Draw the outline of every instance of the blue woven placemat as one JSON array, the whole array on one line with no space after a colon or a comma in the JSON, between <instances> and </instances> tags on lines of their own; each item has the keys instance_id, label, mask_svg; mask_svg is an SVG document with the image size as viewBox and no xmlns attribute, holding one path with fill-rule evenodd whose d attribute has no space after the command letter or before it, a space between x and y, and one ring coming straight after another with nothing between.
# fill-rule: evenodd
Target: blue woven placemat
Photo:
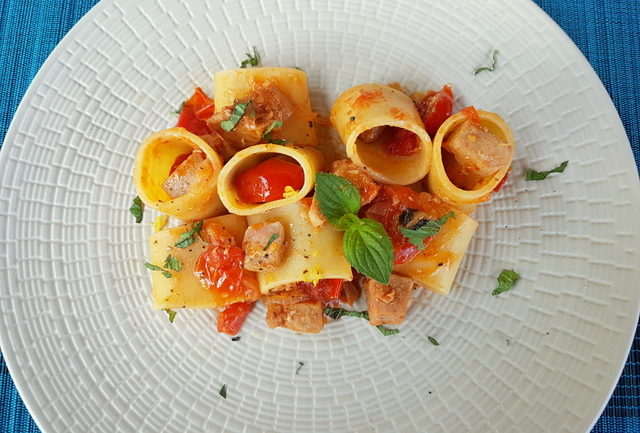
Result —
<instances>
[{"instance_id":1,"label":"blue woven placemat","mask_svg":"<svg viewBox=\"0 0 640 433\"><path fill-rule=\"evenodd\" d=\"M638 101L640 93L640 2L636 0L535 0L565 31L584 53L600 77L612 98L627 131L637 166L640 160L640 111ZM46 58L69 29L95 4L98 0L0 0L0 121L0 144L3 140L18 104L31 81ZM640 332L637 332L631 352L615 392L592 433L640 433ZM0 353L0 433L39 433L38 429L23 404L14 386L3 358Z\"/></svg>"}]
</instances>

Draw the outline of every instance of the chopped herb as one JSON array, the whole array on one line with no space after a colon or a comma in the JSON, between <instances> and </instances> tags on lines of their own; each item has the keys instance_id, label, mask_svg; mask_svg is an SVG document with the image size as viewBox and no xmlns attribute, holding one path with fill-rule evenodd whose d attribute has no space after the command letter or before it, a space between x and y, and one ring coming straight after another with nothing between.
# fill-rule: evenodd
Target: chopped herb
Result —
<instances>
[{"instance_id":1,"label":"chopped herb","mask_svg":"<svg viewBox=\"0 0 640 433\"><path fill-rule=\"evenodd\" d=\"M432 345L437 346L439 346L440 345L438 341L438 340L431 336L428 336L428 339Z\"/></svg>"},{"instance_id":2,"label":"chopped herb","mask_svg":"<svg viewBox=\"0 0 640 433\"><path fill-rule=\"evenodd\" d=\"M191 229L184 232L179 236L178 240L175 245L176 247L181 248L185 248L189 246L195 242L195 235L200 233L203 227L203 223L204 222L200 221L192 225Z\"/></svg>"},{"instance_id":3,"label":"chopped herb","mask_svg":"<svg viewBox=\"0 0 640 433\"><path fill-rule=\"evenodd\" d=\"M241 337L242 336L236 336L234 337L233 338L232 336L231 341L235 342L240 341Z\"/></svg>"},{"instance_id":4,"label":"chopped herb","mask_svg":"<svg viewBox=\"0 0 640 433\"><path fill-rule=\"evenodd\" d=\"M296 369L295 374L296 375L298 375L301 369L304 365L304 362L300 362L299 360L298 365Z\"/></svg>"},{"instance_id":5,"label":"chopped herb","mask_svg":"<svg viewBox=\"0 0 640 433\"><path fill-rule=\"evenodd\" d=\"M227 388L226 384L223 384L223 385L219 391L220 396L222 396L226 401L227 395Z\"/></svg>"},{"instance_id":6,"label":"chopped herb","mask_svg":"<svg viewBox=\"0 0 640 433\"><path fill-rule=\"evenodd\" d=\"M255 46L253 46L253 56L249 53L245 53L248 58L242 61L241 64L240 68L245 68L249 66L258 66L258 65L260 61L260 57L257 51Z\"/></svg>"},{"instance_id":7,"label":"chopped herb","mask_svg":"<svg viewBox=\"0 0 640 433\"><path fill-rule=\"evenodd\" d=\"M328 308L330 307L324 309L324 314L334 319L339 319L344 316L358 317L369 321L369 316L367 311L351 311L340 308ZM377 329L385 336L395 335L399 333L399 330L395 329L390 329L385 327L381 325L377 325Z\"/></svg>"},{"instance_id":8,"label":"chopped herb","mask_svg":"<svg viewBox=\"0 0 640 433\"><path fill-rule=\"evenodd\" d=\"M497 288L493 290L492 295L496 296L511 289L514 285L520 278L520 275L516 272L512 270L505 270L507 269L501 271L497 279L498 284Z\"/></svg>"},{"instance_id":9,"label":"chopped herb","mask_svg":"<svg viewBox=\"0 0 640 433\"><path fill-rule=\"evenodd\" d=\"M282 139L275 139L271 137L271 133L273 129L278 128L283 126L283 122L278 120L276 121L275 121L267 128L263 134L263 138L265 138L266 139L268 143L281 145L285 144L289 141Z\"/></svg>"},{"instance_id":10,"label":"chopped herb","mask_svg":"<svg viewBox=\"0 0 640 433\"><path fill-rule=\"evenodd\" d=\"M397 329L393 329L387 328L381 325L378 325L377 328L381 333L385 336L395 335L399 333L399 330Z\"/></svg>"},{"instance_id":11,"label":"chopped herb","mask_svg":"<svg viewBox=\"0 0 640 433\"><path fill-rule=\"evenodd\" d=\"M488 66L479 67L474 70L474 76L481 72L485 71L494 72L497 66L497 55L500 53L499 50L494 49L491 54L492 60L492 65Z\"/></svg>"},{"instance_id":12,"label":"chopped herb","mask_svg":"<svg viewBox=\"0 0 640 433\"><path fill-rule=\"evenodd\" d=\"M220 125L222 129L228 132L234 129L234 128L244 115L246 111L248 105L251 104L251 101L244 103L239 103L235 106L231 115L229 119L221 122Z\"/></svg>"},{"instance_id":13,"label":"chopped herb","mask_svg":"<svg viewBox=\"0 0 640 433\"><path fill-rule=\"evenodd\" d=\"M422 249L424 248L424 239L437 234L449 218L455 218L455 212L450 212L437 220L435 221L424 219L419 221L411 228L399 227L399 231L414 245Z\"/></svg>"},{"instance_id":14,"label":"chopped herb","mask_svg":"<svg viewBox=\"0 0 640 433\"><path fill-rule=\"evenodd\" d=\"M145 267L153 271L160 271L165 278L172 278L172 274L170 272L166 271L161 267L150 263L149 262L145 262Z\"/></svg>"},{"instance_id":15,"label":"chopped herb","mask_svg":"<svg viewBox=\"0 0 640 433\"><path fill-rule=\"evenodd\" d=\"M177 259L171 255L168 255L166 259L164 264L164 268L176 271L180 271L182 268L182 263Z\"/></svg>"},{"instance_id":16,"label":"chopped herb","mask_svg":"<svg viewBox=\"0 0 640 433\"><path fill-rule=\"evenodd\" d=\"M170 323L173 323L177 312L170 309L164 309L164 310L168 315L168 319Z\"/></svg>"},{"instance_id":17,"label":"chopped herb","mask_svg":"<svg viewBox=\"0 0 640 433\"><path fill-rule=\"evenodd\" d=\"M367 311L360 311L362 312L355 311L351 311L339 308L324 308L324 314L334 319L339 319L344 316L359 317L369 321L369 316Z\"/></svg>"},{"instance_id":18,"label":"chopped herb","mask_svg":"<svg viewBox=\"0 0 640 433\"><path fill-rule=\"evenodd\" d=\"M273 233L265 245L263 249L263 251L266 251L277 238L278 240L279 234L275 233Z\"/></svg>"},{"instance_id":19,"label":"chopped herb","mask_svg":"<svg viewBox=\"0 0 640 433\"><path fill-rule=\"evenodd\" d=\"M400 223L405 226L407 226L413 217L416 211L416 209L406 208L401 214L399 218Z\"/></svg>"},{"instance_id":20,"label":"chopped herb","mask_svg":"<svg viewBox=\"0 0 640 433\"><path fill-rule=\"evenodd\" d=\"M130 213L135 217L135 222L137 223L141 223L143 218L144 206L139 196L136 196L133 200L132 204L129 209Z\"/></svg>"},{"instance_id":21,"label":"chopped herb","mask_svg":"<svg viewBox=\"0 0 640 433\"><path fill-rule=\"evenodd\" d=\"M527 181L537 181L545 179L549 175L553 173L562 173L568 165L568 161L565 161L556 167L548 171L538 172L531 169L527 169L525 179Z\"/></svg>"},{"instance_id":22,"label":"chopped herb","mask_svg":"<svg viewBox=\"0 0 640 433\"><path fill-rule=\"evenodd\" d=\"M180 105L178 109L177 110L172 112L172 114L176 115L180 115L181 112L184 106L185 102L184 100Z\"/></svg>"}]
</instances>

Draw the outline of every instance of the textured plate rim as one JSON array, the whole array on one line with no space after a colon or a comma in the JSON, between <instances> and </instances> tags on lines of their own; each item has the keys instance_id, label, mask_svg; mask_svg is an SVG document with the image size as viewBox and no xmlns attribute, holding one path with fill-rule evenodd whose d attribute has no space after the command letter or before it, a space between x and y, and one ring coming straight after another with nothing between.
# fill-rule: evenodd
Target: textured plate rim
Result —
<instances>
[{"instance_id":1,"label":"textured plate rim","mask_svg":"<svg viewBox=\"0 0 640 433\"><path fill-rule=\"evenodd\" d=\"M554 32L572 51L581 68L586 72L586 77L594 86L592 92L598 92L597 97L601 100L606 100L608 105L605 109L617 125L614 129L619 137L618 151L627 153L628 158L623 158L620 163L627 172L637 172L628 136L620 117L610 96L601 80L585 56L575 43L553 19L540 7L532 0L521 0L516 7L526 8L543 19ZM34 96L36 91L65 48L72 43L77 34L102 11L114 4L116 0L100 0L79 20L75 24L50 53L32 81L20 102L16 110L6 134L2 148L10 147L16 133L17 120L22 116L22 112L26 110ZM636 307L635 320L627 330L628 336L628 341L626 345L626 355L620 361L616 376L602 402L599 411L593 414L593 418L585 433L589 433L597 422L608 403L617 385L625 365L635 337L637 325L640 320L640 295ZM26 392L27 387L20 376L11 375L12 379L25 406L39 429L44 433L49 433L49 428L44 423L43 414L32 398L30 393ZM18 365L14 364L13 353L9 346L5 344L8 340L5 328L0 328L0 346L3 350L3 356L10 374L19 369ZM8 161L8 151L0 151L0 168ZM640 192L640 180L636 185L636 193Z\"/></svg>"}]
</instances>

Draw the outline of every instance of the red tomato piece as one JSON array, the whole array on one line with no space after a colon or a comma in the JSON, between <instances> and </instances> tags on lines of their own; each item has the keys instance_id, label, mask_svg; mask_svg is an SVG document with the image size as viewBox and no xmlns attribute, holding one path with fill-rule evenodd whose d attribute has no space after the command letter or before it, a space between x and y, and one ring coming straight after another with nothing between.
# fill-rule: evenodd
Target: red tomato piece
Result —
<instances>
[{"instance_id":1,"label":"red tomato piece","mask_svg":"<svg viewBox=\"0 0 640 433\"><path fill-rule=\"evenodd\" d=\"M419 105L419 110L423 115L423 122L427 133L433 138L441 125L451 116L453 108L453 93L450 85L444 85L442 90L426 98Z\"/></svg>"},{"instance_id":2,"label":"red tomato piece","mask_svg":"<svg viewBox=\"0 0 640 433\"><path fill-rule=\"evenodd\" d=\"M289 186L296 190L300 190L304 183L304 173L302 168L299 164L293 163L277 158L270 158L239 174L234 180L234 185L240 199L246 203L264 203L282 199L285 191L285 187Z\"/></svg>"},{"instance_id":3,"label":"red tomato piece","mask_svg":"<svg viewBox=\"0 0 640 433\"><path fill-rule=\"evenodd\" d=\"M416 153L419 146L418 141L418 137L412 132L402 128L392 127L391 134L388 139L384 144L385 152L392 155L401 156L410 156Z\"/></svg>"},{"instance_id":4,"label":"red tomato piece","mask_svg":"<svg viewBox=\"0 0 640 433\"><path fill-rule=\"evenodd\" d=\"M184 153L186 154L182 154L177 157L176 158L170 170L169 174L172 174L188 157L192 154L190 153Z\"/></svg>"},{"instance_id":5,"label":"red tomato piece","mask_svg":"<svg viewBox=\"0 0 640 433\"><path fill-rule=\"evenodd\" d=\"M217 320L217 332L224 333L231 335L235 335L239 332L245 321L248 315L252 310L254 306L254 302L238 302L229 305L219 312Z\"/></svg>"},{"instance_id":6,"label":"red tomato piece","mask_svg":"<svg viewBox=\"0 0 640 433\"><path fill-rule=\"evenodd\" d=\"M394 263L397 264L405 263L413 259L420 251L417 246L413 245L399 230L399 226L400 216L404 210L411 208L414 209L420 209L420 201L417 193L408 187L393 186L385 185L374 202L365 210L365 216L373 219L381 223L389 235L391 239L394 250Z\"/></svg>"},{"instance_id":7,"label":"red tomato piece","mask_svg":"<svg viewBox=\"0 0 640 433\"><path fill-rule=\"evenodd\" d=\"M464 114L470 122L477 125L480 124L480 119L478 114L474 106L470 106L461 110L460 113Z\"/></svg>"},{"instance_id":8,"label":"red tomato piece","mask_svg":"<svg viewBox=\"0 0 640 433\"><path fill-rule=\"evenodd\" d=\"M184 128L196 135L205 135L211 133L206 121L213 114L214 110L214 102L203 92L201 88L197 87L192 95L183 105L176 126Z\"/></svg>"},{"instance_id":9,"label":"red tomato piece","mask_svg":"<svg viewBox=\"0 0 640 433\"><path fill-rule=\"evenodd\" d=\"M495 192L499 192L506 182L509 175L509 172L507 172L500 182L497 184L493 191Z\"/></svg>"},{"instance_id":10,"label":"red tomato piece","mask_svg":"<svg viewBox=\"0 0 640 433\"><path fill-rule=\"evenodd\" d=\"M339 299L343 282L343 279L320 279L316 285L310 282L298 282L298 287L304 290L314 299L320 300L325 304L335 300Z\"/></svg>"}]
</instances>

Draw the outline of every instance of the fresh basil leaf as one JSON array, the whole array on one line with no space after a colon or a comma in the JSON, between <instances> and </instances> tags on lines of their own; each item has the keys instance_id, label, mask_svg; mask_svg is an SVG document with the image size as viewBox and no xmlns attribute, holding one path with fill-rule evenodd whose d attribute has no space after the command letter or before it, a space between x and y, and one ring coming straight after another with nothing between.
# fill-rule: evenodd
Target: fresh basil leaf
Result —
<instances>
[{"instance_id":1,"label":"fresh basil leaf","mask_svg":"<svg viewBox=\"0 0 640 433\"><path fill-rule=\"evenodd\" d=\"M180 105L178 109L177 110L172 112L173 115L179 116L184 106L186 101L183 101Z\"/></svg>"},{"instance_id":2,"label":"fresh basil leaf","mask_svg":"<svg viewBox=\"0 0 640 433\"><path fill-rule=\"evenodd\" d=\"M449 212L438 220L434 221L424 219L420 221L410 229L402 227L399 227L399 231L414 245L424 250L424 239L438 233L446 221L450 218L455 218L455 212Z\"/></svg>"},{"instance_id":3,"label":"fresh basil leaf","mask_svg":"<svg viewBox=\"0 0 640 433\"><path fill-rule=\"evenodd\" d=\"M296 369L295 374L296 375L298 375L302 367L305 365L304 362L300 362L299 360L298 365Z\"/></svg>"},{"instance_id":4,"label":"fresh basil leaf","mask_svg":"<svg viewBox=\"0 0 640 433\"><path fill-rule=\"evenodd\" d=\"M228 132L234 129L237 124L245 114L248 105L251 104L251 101L244 103L238 103L234 108L230 118L221 122L220 125L222 129Z\"/></svg>"},{"instance_id":5,"label":"fresh basil leaf","mask_svg":"<svg viewBox=\"0 0 640 433\"><path fill-rule=\"evenodd\" d=\"M136 196L133 200L131 205L129 209L129 211L135 218L135 222L137 223L141 223L143 219L144 205L141 200L139 196Z\"/></svg>"},{"instance_id":6,"label":"fresh basil leaf","mask_svg":"<svg viewBox=\"0 0 640 433\"><path fill-rule=\"evenodd\" d=\"M226 401L227 395L227 386L228 385L224 384L223 385L219 391L219 395L223 397Z\"/></svg>"},{"instance_id":7,"label":"fresh basil leaf","mask_svg":"<svg viewBox=\"0 0 640 433\"><path fill-rule=\"evenodd\" d=\"M383 226L378 222L374 220L365 218L360 220L358 224L351 225L346 231L343 240L343 247L346 259L358 272L383 284L388 284L393 268L394 253L391 241Z\"/></svg>"},{"instance_id":8,"label":"fresh basil leaf","mask_svg":"<svg viewBox=\"0 0 640 433\"><path fill-rule=\"evenodd\" d=\"M527 169L525 179L525 181L537 181L545 179L549 175L553 173L561 173L565 170L567 166L569 161L564 161L559 165L552 169L547 171L539 172L531 169Z\"/></svg>"},{"instance_id":9,"label":"fresh basil leaf","mask_svg":"<svg viewBox=\"0 0 640 433\"><path fill-rule=\"evenodd\" d=\"M496 296L511 289L514 285L520 278L520 275L516 272L512 270L505 270L507 269L501 271L497 279L498 284L497 288L493 290L492 295Z\"/></svg>"},{"instance_id":10,"label":"fresh basil leaf","mask_svg":"<svg viewBox=\"0 0 640 433\"><path fill-rule=\"evenodd\" d=\"M148 262L145 262L145 267L153 271L160 271L165 278L172 278L172 274L159 266L152 264Z\"/></svg>"},{"instance_id":11,"label":"fresh basil leaf","mask_svg":"<svg viewBox=\"0 0 640 433\"><path fill-rule=\"evenodd\" d=\"M359 317L369 321L368 311L351 311L340 308L332 308L328 307L324 309L324 314L334 319L338 319L344 316Z\"/></svg>"},{"instance_id":12,"label":"fresh basil leaf","mask_svg":"<svg viewBox=\"0 0 640 433\"><path fill-rule=\"evenodd\" d=\"M387 328L381 325L378 325L377 328L384 336L396 335L397 334L400 332L398 329L395 329Z\"/></svg>"},{"instance_id":13,"label":"fresh basil leaf","mask_svg":"<svg viewBox=\"0 0 640 433\"><path fill-rule=\"evenodd\" d=\"M428 339L432 345L437 346L439 346L440 345L438 341L438 340L431 336L428 336Z\"/></svg>"},{"instance_id":14,"label":"fresh basil leaf","mask_svg":"<svg viewBox=\"0 0 640 433\"><path fill-rule=\"evenodd\" d=\"M248 66L258 66L258 65L260 61L260 57L257 51L255 46L253 46L253 56L249 53L245 53L247 57L248 58L242 61L240 66L241 68L245 68Z\"/></svg>"},{"instance_id":15,"label":"fresh basil leaf","mask_svg":"<svg viewBox=\"0 0 640 433\"><path fill-rule=\"evenodd\" d=\"M266 138L268 134L270 134L271 133L273 129L278 128L283 126L283 122L278 120L276 120L264 131L263 136L264 137Z\"/></svg>"},{"instance_id":16,"label":"fresh basil leaf","mask_svg":"<svg viewBox=\"0 0 640 433\"><path fill-rule=\"evenodd\" d=\"M179 236L178 240L175 245L176 247L181 248L185 248L189 246L195 242L195 235L200 233L203 226L203 222L199 221L193 225L190 229L184 232Z\"/></svg>"},{"instance_id":17,"label":"fresh basil leaf","mask_svg":"<svg viewBox=\"0 0 640 433\"><path fill-rule=\"evenodd\" d=\"M164 309L164 310L168 315L168 319L170 323L173 323L177 312L170 309Z\"/></svg>"},{"instance_id":18,"label":"fresh basil leaf","mask_svg":"<svg viewBox=\"0 0 640 433\"><path fill-rule=\"evenodd\" d=\"M275 233L273 233L263 248L263 251L266 251L275 240L279 238L279 234Z\"/></svg>"},{"instance_id":19,"label":"fresh basil leaf","mask_svg":"<svg viewBox=\"0 0 640 433\"><path fill-rule=\"evenodd\" d=\"M168 255L166 259L164 264L164 268L176 271L180 271L182 268L182 263L176 258L171 255Z\"/></svg>"},{"instance_id":20,"label":"fresh basil leaf","mask_svg":"<svg viewBox=\"0 0 640 433\"><path fill-rule=\"evenodd\" d=\"M497 55L500 53L499 50L494 49L491 54L492 60L492 64L489 66L485 66L479 67L474 70L474 76L481 72L485 71L494 72L497 66Z\"/></svg>"},{"instance_id":21,"label":"fresh basil leaf","mask_svg":"<svg viewBox=\"0 0 640 433\"><path fill-rule=\"evenodd\" d=\"M315 190L319 208L323 214L332 224L336 225L342 216L346 214L356 214L360 209L361 198L358 190L349 180L333 174L319 172L316 176L316 181Z\"/></svg>"}]
</instances>

